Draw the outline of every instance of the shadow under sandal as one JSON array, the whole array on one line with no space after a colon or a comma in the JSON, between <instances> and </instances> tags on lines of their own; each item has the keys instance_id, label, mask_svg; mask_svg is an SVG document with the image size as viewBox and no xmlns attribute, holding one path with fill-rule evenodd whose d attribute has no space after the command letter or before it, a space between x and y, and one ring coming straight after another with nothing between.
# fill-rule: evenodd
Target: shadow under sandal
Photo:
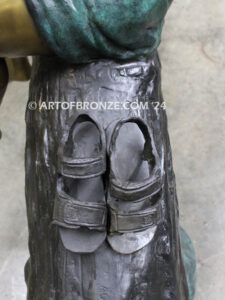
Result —
<instances>
[{"instance_id":1,"label":"shadow under sandal","mask_svg":"<svg viewBox=\"0 0 225 300\"><path fill-rule=\"evenodd\" d=\"M134 253L148 245L154 236L157 226L160 222L162 213L161 209L162 183L162 175L159 158L154 143L152 136L147 125L140 118L133 118L125 120L119 121L113 131L109 147L110 163L110 185L107 203L108 203L110 218L110 227L107 239L113 250L122 254L129 254ZM124 172L120 166L123 162L126 166L127 172Z\"/></svg>"},{"instance_id":2,"label":"shadow under sandal","mask_svg":"<svg viewBox=\"0 0 225 300\"><path fill-rule=\"evenodd\" d=\"M92 253L102 244L106 237L106 229L107 215L105 194L103 180L101 175L105 173L106 169L105 148L105 140L104 133L92 119L86 115L80 115L71 128L67 142L59 159L59 175L57 185L57 193L54 207L53 224L58 225L61 239L63 244L66 249L76 253Z\"/></svg>"}]
</instances>

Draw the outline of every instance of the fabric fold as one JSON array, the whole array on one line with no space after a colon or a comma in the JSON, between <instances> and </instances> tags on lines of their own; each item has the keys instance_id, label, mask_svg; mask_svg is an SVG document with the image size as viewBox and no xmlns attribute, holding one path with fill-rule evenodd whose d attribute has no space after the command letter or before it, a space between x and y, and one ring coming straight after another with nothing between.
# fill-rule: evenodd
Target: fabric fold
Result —
<instances>
[{"instance_id":1,"label":"fabric fold","mask_svg":"<svg viewBox=\"0 0 225 300\"><path fill-rule=\"evenodd\" d=\"M172 1L173 0L120 0L116 1L112 0L51 0L46 1L42 0L26 0L27 6L40 34L45 40L51 49L61 58L75 64L85 63L96 59L111 58L120 60L139 59L144 59L149 56L156 50L160 43L163 24L165 15Z\"/></svg>"}]
</instances>

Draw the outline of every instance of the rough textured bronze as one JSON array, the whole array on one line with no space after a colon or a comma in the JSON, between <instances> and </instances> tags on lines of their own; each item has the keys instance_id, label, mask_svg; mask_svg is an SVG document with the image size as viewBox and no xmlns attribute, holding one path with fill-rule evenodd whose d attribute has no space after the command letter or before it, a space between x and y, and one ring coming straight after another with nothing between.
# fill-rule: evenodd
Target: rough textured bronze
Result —
<instances>
[{"instance_id":1,"label":"rough textured bronze","mask_svg":"<svg viewBox=\"0 0 225 300\"><path fill-rule=\"evenodd\" d=\"M82 66L67 64L56 58L49 58L39 57L34 60L29 100L26 114L27 132L26 155L26 195L29 230L29 241L30 257L25 269L29 300L57 300L91 300L95 299L102 300L189 300L188 288L181 250L178 219L178 209L175 184L167 126L166 114L162 104L160 65L157 52L148 62L117 63L109 60L96 61ZM68 139L74 129L73 125L80 114L87 114L93 119L98 121L106 136L106 142L105 153L107 161L107 171L99 177L104 183L104 195L106 195L106 208L108 198L107 194L110 180L110 170L108 144L115 123L120 120L133 117L142 119L147 125L152 137L160 161L160 176L162 183L162 189L159 197L154 198L154 203L148 202L148 207L158 202L161 207L161 214L159 222L155 223L155 231L151 231L151 237L145 247L133 254L121 254L114 250L105 239L96 250L87 254L75 253L79 244L87 246L87 239L93 234L87 227L83 232L79 229L65 229L60 233L60 226L52 224L53 220L53 212L58 186L62 177L65 181L65 191L72 196L76 193L73 189L82 182L77 179L65 179L59 171L58 162L62 154L62 149L76 149L76 140ZM118 102L122 104L126 101L130 104L130 109L112 110L79 110L73 107L66 110L61 107L62 102L90 103L94 101L100 103ZM133 102L148 103L149 109L132 109ZM51 101L55 104L55 109L46 109ZM93 203L97 199L94 194L90 198ZM34 104L41 109L31 110ZM155 108L155 102L159 102L159 109ZM106 227L108 237L110 227ZM130 208L135 204L130 201ZM90 183L87 181L87 190ZM73 237L78 237L76 242Z\"/></svg>"},{"instance_id":2,"label":"rough textured bronze","mask_svg":"<svg viewBox=\"0 0 225 300\"><path fill-rule=\"evenodd\" d=\"M26 154L26 194L29 235L30 258L26 264L25 271L29 300L193 300L195 280L195 261L193 247L185 232L179 228L176 192L163 98L161 92L160 62L156 50L160 42L163 19L172 0L117 0L82 0L14 1L10 3L0 0L0 29L6 28L0 38L0 56L37 55L52 53L48 47L60 57L35 57L33 66L29 100L26 115L27 131ZM0 58L0 103L9 79L27 78L29 67L25 60L18 60L20 70L27 70L19 74L8 59L8 68L15 76L11 78L4 60ZM104 105L105 109L95 109L96 103ZM36 27L48 45L43 42L37 32ZM31 14L26 10L25 1ZM21 68L21 61L26 68Z\"/></svg>"}]
</instances>

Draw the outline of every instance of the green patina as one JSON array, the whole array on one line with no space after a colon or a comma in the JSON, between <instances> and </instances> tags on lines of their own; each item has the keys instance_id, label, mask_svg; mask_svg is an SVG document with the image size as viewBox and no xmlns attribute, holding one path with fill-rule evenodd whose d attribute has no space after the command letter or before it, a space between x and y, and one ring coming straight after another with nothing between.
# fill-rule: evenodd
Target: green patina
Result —
<instances>
[{"instance_id":1,"label":"green patina","mask_svg":"<svg viewBox=\"0 0 225 300\"><path fill-rule=\"evenodd\" d=\"M189 290L190 300L194 299L196 283L196 261L194 248L191 240L185 231L181 228L180 229L181 245L184 262L186 273Z\"/></svg>"},{"instance_id":2,"label":"green patina","mask_svg":"<svg viewBox=\"0 0 225 300\"><path fill-rule=\"evenodd\" d=\"M172 1L173 0L47 0L26 0L27 5L34 20L41 34L57 55L70 62L77 63L85 63L93 59L104 58L110 58L122 60L137 59L143 59L151 55L152 52L157 49L160 43L164 17Z\"/></svg>"}]
</instances>

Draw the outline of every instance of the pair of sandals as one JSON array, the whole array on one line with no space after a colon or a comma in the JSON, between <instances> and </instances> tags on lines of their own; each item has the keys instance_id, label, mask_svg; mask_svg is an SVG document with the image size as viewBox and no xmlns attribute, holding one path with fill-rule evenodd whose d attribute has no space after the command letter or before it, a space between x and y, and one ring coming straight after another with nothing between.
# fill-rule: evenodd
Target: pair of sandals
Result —
<instances>
[{"instance_id":1,"label":"pair of sandals","mask_svg":"<svg viewBox=\"0 0 225 300\"><path fill-rule=\"evenodd\" d=\"M162 218L161 198L163 181L160 162L151 133L144 121L136 117L112 122L106 131L92 118L88 115L80 115L72 126L65 146L59 155L57 191L54 208L53 223L58 226L61 239L65 248L70 251L77 253L92 253L97 250L106 239L113 250L122 254L130 254L138 251L146 246L153 239L157 226Z\"/></svg>"}]
</instances>

